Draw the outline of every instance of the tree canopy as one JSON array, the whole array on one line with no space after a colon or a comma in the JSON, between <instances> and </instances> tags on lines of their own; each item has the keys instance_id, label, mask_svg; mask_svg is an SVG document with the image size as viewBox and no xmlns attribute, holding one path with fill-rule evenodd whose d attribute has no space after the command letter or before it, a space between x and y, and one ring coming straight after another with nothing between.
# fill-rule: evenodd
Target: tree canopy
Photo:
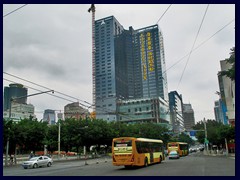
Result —
<instances>
[{"instance_id":1,"label":"tree canopy","mask_svg":"<svg viewBox=\"0 0 240 180\"><path fill-rule=\"evenodd\" d=\"M235 81L235 47L234 47L230 49L231 51L230 53L230 57L224 60L227 60L227 63L231 64L232 66L230 69L223 71L220 72L220 75L229 77L232 81Z\"/></svg>"}]
</instances>

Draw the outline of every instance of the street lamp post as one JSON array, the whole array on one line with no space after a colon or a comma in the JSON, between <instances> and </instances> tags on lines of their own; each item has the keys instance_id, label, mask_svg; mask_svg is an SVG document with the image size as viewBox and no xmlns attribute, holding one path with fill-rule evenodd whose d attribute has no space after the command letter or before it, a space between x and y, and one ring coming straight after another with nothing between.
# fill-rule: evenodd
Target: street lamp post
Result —
<instances>
[{"instance_id":1,"label":"street lamp post","mask_svg":"<svg viewBox=\"0 0 240 180\"><path fill-rule=\"evenodd\" d=\"M50 91L46 91L32 94L24 96L15 97L10 99L9 110L9 120L8 118L9 122L11 119L11 115L12 103L14 100L21 99L27 97L33 96L46 93L50 92L54 93L54 90L48 90ZM5 166L8 166L8 161L9 145L9 137L8 135L6 149L5 162ZM16 163L16 153L15 155L15 165Z\"/></svg>"},{"instance_id":2,"label":"street lamp post","mask_svg":"<svg viewBox=\"0 0 240 180\"><path fill-rule=\"evenodd\" d=\"M61 112L57 113L58 123L57 121L58 125L58 161L60 159L61 151L60 145L61 141L61 121L63 118L63 113L62 115L61 110L56 110L54 111L59 111Z\"/></svg>"},{"instance_id":3,"label":"street lamp post","mask_svg":"<svg viewBox=\"0 0 240 180\"><path fill-rule=\"evenodd\" d=\"M59 121L58 124L58 160L60 157L60 137L61 131L60 133L61 128L61 124L59 120L57 121Z\"/></svg>"},{"instance_id":4,"label":"street lamp post","mask_svg":"<svg viewBox=\"0 0 240 180\"><path fill-rule=\"evenodd\" d=\"M207 132L206 121L204 117L204 124L205 138L205 144L207 148L207 155L209 151L208 148L208 143L206 142L207 140Z\"/></svg>"}]
</instances>

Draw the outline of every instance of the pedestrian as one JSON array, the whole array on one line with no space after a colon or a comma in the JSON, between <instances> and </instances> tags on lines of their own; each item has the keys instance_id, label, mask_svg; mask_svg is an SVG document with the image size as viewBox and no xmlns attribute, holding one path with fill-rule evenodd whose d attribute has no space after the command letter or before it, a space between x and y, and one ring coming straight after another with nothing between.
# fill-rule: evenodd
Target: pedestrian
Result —
<instances>
[{"instance_id":1,"label":"pedestrian","mask_svg":"<svg viewBox=\"0 0 240 180\"><path fill-rule=\"evenodd\" d=\"M34 157L33 151L32 150L29 156L29 159L32 159L30 158Z\"/></svg>"},{"instance_id":2,"label":"pedestrian","mask_svg":"<svg viewBox=\"0 0 240 180\"><path fill-rule=\"evenodd\" d=\"M10 158L10 165L13 165L13 155L11 153Z\"/></svg>"}]
</instances>

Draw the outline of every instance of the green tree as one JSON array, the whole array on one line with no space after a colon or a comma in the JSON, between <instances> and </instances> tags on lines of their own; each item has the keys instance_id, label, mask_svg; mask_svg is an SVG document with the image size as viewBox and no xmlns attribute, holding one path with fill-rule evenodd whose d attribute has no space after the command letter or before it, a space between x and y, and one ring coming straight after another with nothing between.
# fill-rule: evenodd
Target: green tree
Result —
<instances>
[{"instance_id":1,"label":"green tree","mask_svg":"<svg viewBox=\"0 0 240 180\"><path fill-rule=\"evenodd\" d=\"M232 81L235 81L235 47L234 47L229 50L231 50L230 55L230 57L224 60L227 60L227 63L231 64L232 66L231 68L225 71L221 71L220 74L220 75L229 77Z\"/></svg>"},{"instance_id":2,"label":"green tree","mask_svg":"<svg viewBox=\"0 0 240 180\"><path fill-rule=\"evenodd\" d=\"M224 144L225 138L229 140L235 138L235 128L228 125L224 125L214 120L207 120L206 123L207 134L207 138L209 141L209 143L217 145ZM196 135L197 138L200 143L204 143L205 142L205 138L204 125L203 121L199 121L192 129L199 130Z\"/></svg>"}]
</instances>

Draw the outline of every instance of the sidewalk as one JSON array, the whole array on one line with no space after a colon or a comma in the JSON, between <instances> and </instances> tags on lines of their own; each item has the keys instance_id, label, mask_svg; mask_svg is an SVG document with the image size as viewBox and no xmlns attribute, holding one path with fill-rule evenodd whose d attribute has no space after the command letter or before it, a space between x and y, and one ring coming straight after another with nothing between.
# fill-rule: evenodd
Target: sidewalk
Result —
<instances>
[{"instance_id":1,"label":"sidewalk","mask_svg":"<svg viewBox=\"0 0 240 180\"><path fill-rule=\"evenodd\" d=\"M69 161L85 161L86 166L88 164L90 164L103 162L107 162L111 160L111 157L108 155L104 155L100 156L99 154L99 156L94 158L90 156L87 158L84 156L67 156L63 157L63 156L58 158L58 156L53 156L52 158L54 163L58 162ZM17 164L9 165L7 166L10 167L17 166L22 164L24 161L28 160L28 157L19 157L21 158L17 158ZM5 158L3 158L3 167L7 167L5 165Z\"/></svg>"},{"instance_id":2,"label":"sidewalk","mask_svg":"<svg viewBox=\"0 0 240 180\"><path fill-rule=\"evenodd\" d=\"M208 152L204 150L203 154L205 155L212 156L220 156L233 157L235 158L235 153L227 153L229 154L223 153L211 153L210 151Z\"/></svg>"}]
</instances>

